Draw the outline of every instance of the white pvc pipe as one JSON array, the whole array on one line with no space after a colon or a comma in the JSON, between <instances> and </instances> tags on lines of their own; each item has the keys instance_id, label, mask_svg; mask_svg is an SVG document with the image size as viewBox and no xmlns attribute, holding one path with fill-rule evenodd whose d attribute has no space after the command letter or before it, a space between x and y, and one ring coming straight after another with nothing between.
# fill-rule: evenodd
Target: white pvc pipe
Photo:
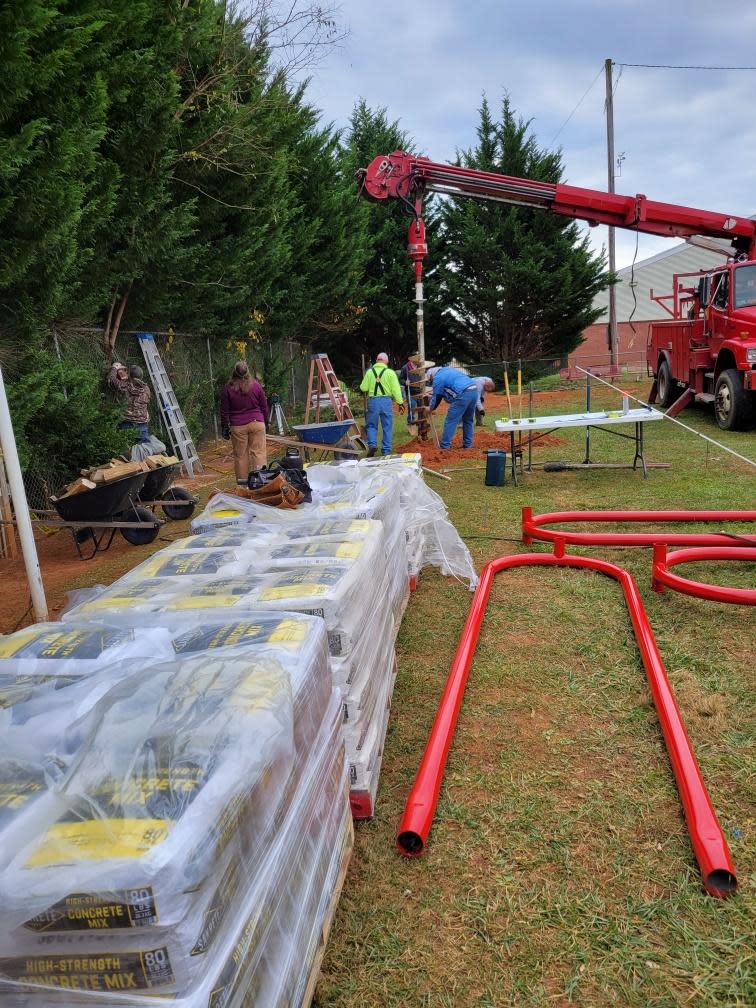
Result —
<instances>
[{"instance_id":1,"label":"white pvc pipe","mask_svg":"<svg viewBox=\"0 0 756 1008\"><path fill-rule=\"evenodd\" d=\"M22 551L36 621L40 622L48 619L48 610L41 573L16 444L1 367L0 370L0 446L3 452Z\"/></svg>"}]
</instances>

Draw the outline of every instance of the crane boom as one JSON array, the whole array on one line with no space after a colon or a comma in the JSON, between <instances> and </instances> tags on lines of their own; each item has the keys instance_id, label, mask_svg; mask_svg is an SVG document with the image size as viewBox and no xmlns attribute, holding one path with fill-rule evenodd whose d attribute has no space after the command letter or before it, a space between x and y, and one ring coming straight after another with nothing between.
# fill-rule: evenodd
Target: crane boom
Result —
<instances>
[{"instance_id":1,"label":"crane boom","mask_svg":"<svg viewBox=\"0 0 756 1008\"><path fill-rule=\"evenodd\" d=\"M380 202L392 198L413 204L425 192L436 192L540 208L562 216L583 220L592 225L603 224L660 236L686 238L695 235L730 239L736 252L746 254L750 260L756 257L756 221L743 217L649 200L645 195L627 196L556 183L547 183L436 162L401 151L376 157L368 167L358 172L361 194L371 200Z\"/></svg>"}]
</instances>

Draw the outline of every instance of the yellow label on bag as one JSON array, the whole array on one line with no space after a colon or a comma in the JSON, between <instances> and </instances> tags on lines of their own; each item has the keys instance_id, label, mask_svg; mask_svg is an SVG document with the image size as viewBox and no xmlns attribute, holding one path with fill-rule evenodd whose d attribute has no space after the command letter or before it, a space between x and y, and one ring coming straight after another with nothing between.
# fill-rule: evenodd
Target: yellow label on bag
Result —
<instances>
[{"instance_id":1,"label":"yellow label on bag","mask_svg":"<svg viewBox=\"0 0 756 1008\"><path fill-rule=\"evenodd\" d=\"M306 584L287 585L265 589L260 593L259 597L261 601L267 601L305 597L319 596L325 594L328 589L325 585L312 583Z\"/></svg>"},{"instance_id":2,"label":"yellow label on bag","mask_svg":"<svg viewBox=\"0 0 756 1008\"><path fill-rule=\"evenodd\" d=\"M5 659L13 657L14 654L28 643L35 638L38 632L34 629L28 632L19 633L4 639L0 639L0 658Z\"/></svg>"},{"instance_id":3,"label":"yellow label on bag","mask_svg":"<svg viewBox=\"0 0 756 1008\"><path fill-rule=\"evenodd\" d=\"M165 609L173 611L211 608L230 607L236 605L240 602L240 596L236 596L225 594L190 596L179 599L169 604Z\"/></svg>"},{"instance_id":4,"label":"yellow label on bag","mask_svg":"<svg viewBox=\"0 0 756 1008\"><path fill-rule=\"evenodd\" d=\"M211 518L222 517L235 517L240 515L243 513L241 511L234 509L219 509L211 512Z\"/></svg>"},{"instance_id":5,"label":"yellow label on bag","mask_svg":"<svg viewBox=\"0 0 756 1008\"><path fill-rule=\"evenodd\" d=\"M335 555L339 558L356 559L362 551L362 544L358 543L343 543L338 546Z\"/></svg>"},{"instance_id":6,"label":"yellow label on bag","mask_svg":"<svg viewBox=\"0 0 756 1008\"><path fill-rule=\"evenodd\" d=\"M308 629L307 625L302 621L291 619L283 619L269 636L269 642L297 643L304 641L307 635Z\"/></svg>"},{"instance_id":7,"label":"yellow label on bag","mask_svg":"<svg viewBox=\"0 0 756 1008\"><path fill-rule=\"evenodd\" d=\"M165 840L172 825L172 821L156 819L98 819L75 822L56 823L49 828L43 841L26 862L28 868L43 867L83 860L102 860L114 858L138 858Z\"/></svg>"}]
</instances>

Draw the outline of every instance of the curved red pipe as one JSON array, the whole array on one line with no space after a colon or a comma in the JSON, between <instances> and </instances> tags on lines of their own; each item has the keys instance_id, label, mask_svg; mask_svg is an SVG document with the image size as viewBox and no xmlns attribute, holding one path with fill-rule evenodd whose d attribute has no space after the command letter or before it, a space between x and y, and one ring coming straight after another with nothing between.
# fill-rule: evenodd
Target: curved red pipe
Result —
<instances>
[{"instance_id":1,"label":"curved red pipe","mask_svg":"<svg viewBox=\"0 0 756 1008\"><path fill-rule=\"evenodd\" d=\"M652 585L655 590L663 591L665 586L679 592L711 601L749 605L756 605L756 590L714 585L684 578L669 571L669 567L684 563L706 561L756 561L756 550L750 547L731 547L686 549L667 554L665 544L654 545L652 573Z\"/></svg>"},{"instance_id":2,"label":"curved red pipe","mask_svg":"<svg viewBox=\"0 0 756 1008\"><path fill-rule=\"evenodd\" d=\"M490 590L494 576L502 570L530 566L567 567L594 570L618 580L623 590L676 779L694 851L702 873L705 889L714 896L727 896L736 890L737 882L727 843L718 822L691 747L635 581L627 571L615 564L586 557L565 555L561 555L521 554L497 558L484 566L460 640L416 779L407 800L397 836L398 849L407 856L420 856L427 840L437 804L444 770Z\"/></svg>"},{"instance_id":3,"label":"curved red pipe","mask_svg":"<svg viewBox=\"0 0 756 1008\"><path fill-rule=\"evenodd\" d=\"M729 536L725 533L678 533L664 532L642 533L585 533L548 529L542 526L567 522L676 522L756 522L756 510L667 511L641 510L565 511L533 515L530 506L522 509L522 537L524 543L530 544L534 539L553 543L560 541L571 545L588 546L652 546L660 542L678 546L732 546L734 539L746 539L756 547L756 537Z\"/></svg>"}]
</instances>

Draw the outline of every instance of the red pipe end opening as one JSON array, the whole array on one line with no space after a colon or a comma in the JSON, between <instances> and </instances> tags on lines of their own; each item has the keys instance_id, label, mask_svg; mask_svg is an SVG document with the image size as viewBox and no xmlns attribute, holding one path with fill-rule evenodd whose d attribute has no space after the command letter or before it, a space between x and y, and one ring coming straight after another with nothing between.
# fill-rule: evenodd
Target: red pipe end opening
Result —
<instances>
[{"instance_id":1,"label":"red pipe end opening","mask_svg":"<svg viewBox=\"0 0 756 1008\"><path fill-rule=\"evenodd\" d=\"M736 893L738 885L736 877L733 873L725 869L718 869L711 872L705 877L704 882L705 889L710 895L721 898L725 898Z\"/></svg>"},{"instance_id":2,"label":"red pipe end opening","mask_svg":"<svg viewBox=\"0 0 756 1008\"><path fill-rule=\"evenodd\" d=\"M411 830L407 830L399 833L397 837L397 847L400 853L407 857L419 857L422 853L424 846L424 842L421 836L417 833Z\"/></svg>"}]
</instances>

